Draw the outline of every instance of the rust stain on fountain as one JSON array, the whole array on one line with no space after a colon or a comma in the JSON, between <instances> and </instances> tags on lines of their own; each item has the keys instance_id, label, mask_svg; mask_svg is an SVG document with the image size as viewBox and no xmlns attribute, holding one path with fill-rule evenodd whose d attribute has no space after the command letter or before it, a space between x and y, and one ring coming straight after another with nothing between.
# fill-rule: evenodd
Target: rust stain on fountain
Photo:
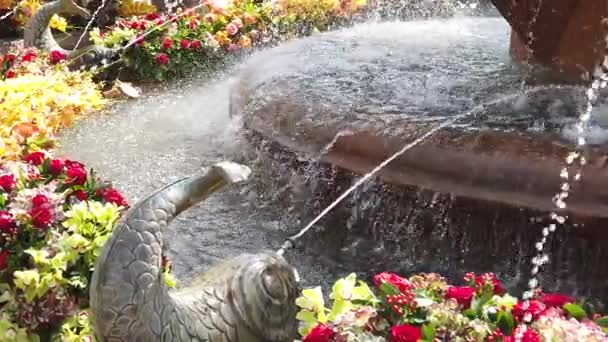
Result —
<instances>
[{"instance_id":1,"label":"rust stain on fountain","mask_svg":"<svg viewBox=\"0 0 608 342\"><path fill-rule=\"evenodd\" d=\"M495 6L510 24L512 28L511 43L511 52L516 59L522 61L530 61L553 69L553 73L561 73L565 80L576 81L580 80L580 74L585 71L591 72L595 64L604 55L604 38L605 32L602 26L602 19L608 18L608 0L521 0L517 1L509 0L492 0Z\"/></svg>"}]
</instances>

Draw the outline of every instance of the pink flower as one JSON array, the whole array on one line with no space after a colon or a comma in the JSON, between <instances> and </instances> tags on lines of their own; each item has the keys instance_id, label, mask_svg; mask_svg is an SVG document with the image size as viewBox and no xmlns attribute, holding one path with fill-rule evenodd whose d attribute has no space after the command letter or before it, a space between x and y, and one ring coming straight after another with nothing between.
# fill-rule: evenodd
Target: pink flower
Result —
<instances>
[{"instance_id":1,"label":"pink flower","mask_svg":"<svg viewBox=\"0 0 608 342\"><path fill-rule=\"evenodd\" d=\"M167 55L168 54L162 53L158 53L155 58L156 63L159 65L163 65L167 64L169 59Z\"/></svg>"},{"instance_id":2,"label":"pink flower","mask_svg":"<svg viewBox=\"0 0 608 342\"><path fill-rule=\"evenodd\" d=\"M34 207L38 207L43 206L49 203L49 199L44 195L40 194L36 194L32 199L32 206Z\"/></svg>"},{"instance_id":3,"label":"pink flower","mask_svg":"<svg viewBox=\"0 0 608 342\"><path fill-rule=\"evenodd\" d=\"M190 46L190 41L186 39L182 39L180 42L180 47L183 49L188 49Z\"/></svg>"},{"instance_id":4,"label":"pink flower","mask_svg":"<svg viewBox=\"0 0 608 342\"><path fill-rule=\"evenodd\" d=\"M513 332L511 336L504 337L503 342L537 342L541 342L541 339L537 332L531 328L527 328L526 331L521 334L521 340L517 341L516 336L520 333L523 328L523 326L518 326Z\"/></svg>"},{"instance_id":5,"label":"pink flower","mask_svg":"<svg viewBox=\"0 0 608 342\"><path fill-rule=\"evenodd\" d=\"M88 196L86 192L82 190L76 190L71 194L79 200L82 201L86 201L88 198Z\"/></svg>"},{"instance_id":6,"label":"pink flower","mask_svg":"<svg viewBox=\"0 0 608 342\"><path fill-rule=\"evenodd\" d=\"M48 228L52 222L53 218L53 213L51 209L46 206L39 206L31 209L29 213L32 220L32 224L37 228L44 229Z\"/></svg>"},{"instance_id":7,"label":"pink flower","mask_svg":"<svg viewBox=\"0 0 608 342\"><path fill-rule=\"evenodd\" d=\"M334 330L327 326L323 324L318 324L304 337L302 342L330 342L336 334Z\"/></svg>"},{"instance_id":8,"label":"pink flower","mask_svg":"<svg viewBox=\"0 0 608 342\"><path fill-rule=\"evenodd\" d=\"M188 24L189 29L194 30L196 30L198 26L198 24L196 20L195 19L191 19Z\"/></svg>"},{"instance_id":9,"label":"pink flower","mask_svg":"<svg viewBox=\"0 0 608 342\"><path fill-rule=\"evenodd\" d=\"M535 320L542 316L547 308L546 305L539 301L535 300L530 300L527 312L532 315L532 320ZM516 320L519 322L523 321L524 316L526 312L524 309L524 302L519 302L512 308L512 313Z\"/></svg>"},{"instance_id":10,"label":"pink flower","mask_svg":"<svg viewBox=\"0 0 608 342\"><path fill-rule=\"evenodd\" d=\"M234 18L232 22L235 26L240 29L243 25L243 21L240 18L236 17L238 18Z\"/></svg>"},{"instance_id":11,"label":"pink flower","mask_svg":"<svg viewBox=\"0 0 608 342\"><path fill-rule=\"evenodd\" d=\"M57 50L52 50L49 55L49 61L51 64L55 64L60 63L60 62L65 60L66 59L66 55L61 51Z\"/></svg>"},{"instance_id":12,"label":"pink flower","mask_svg":"<svg viewBox=\"0 0 608 342\"><path fill-rule=\"evenodd\" d=\"M472 299L475 293L475 289L471 287L467 286L458 287L454 286L448 286L446 293L446 298L454 299L461 305L466 309L470 307Z\"/></svg>"},{"instance_id":13,"label":"pink flower","mask_svg":"<svg viewBox=\"0 0 608 342\"><path fill-rule=\"evenodd\" d=\"M560 294L554 293L556 294L544 294L540 299L540 301L550 308L551 307L555 307L562 308L565 304L569 303L573 303L576 301L575 298L568 296Z\"/></svg>"},{"instance_id":14,"label":"pink flower","mask_svg":"<svg viewBox=\"0 0 608 342\"><path fill-rule=\"evenodd\" d=\"M234 23L230 23L226 25L225 29L228 34L232 36L238 33L239 29Z\"/></svg>"},{"instance_id":15,"label":"pink flower","mask_svg":"<svg viewBox=\"0 0 608 342\"><path fill-rule=\"evenodd\" d=\"M162 41L162 48L166 50L171 48L173 43L172 39L168 37L164 37Z\"/></svg>"},{"instance_id":16,"label":"pink flower","mask_svg":"<svg viewBox=\"0 0 608 342\"><path fill-rule=\"evenodd\" d=\"M16 179L15 175L11 174L5 174L1 176L0 177L0 189L4 190L7 194L13 191L16 185Z\"/></svg>"},{"instance_id":17,"label":"pink flower","mask_svg":"<svg viewBox=\"0 0 608 342\"><path fill-rule=\"evenodd\" d=\"M12 215L12 214L6 211L0 211L0 231L4 233L11 234L11 235L16 233L17 224Z\"/></svg>"},{"instance_id":18,"label":"pink flower","mask_svg":"<svg viewBox=\"0 0 608 342\"><path fill-rule=\"evenodd\" d=\"M71 185L82 185L86 182L87 178L87 172L82 166L78 165L72 165L74 164L69 165L65 164L67 169L66 172L67 179L66 180L66 184Z\"/></svg>"},{"instance_id":19,"label":"pink flower","mask_svg":"<svg viewBox=\"0 0 608 342\"><path fill-rule=\"evenodd\" d=\"M402 324L404 325L399 325L391 327L391 331L390 342L417 342L421 337L421 330L419 327L408 324Z\"/></svg>"},{"instance_id":20,"label":"pink flower","mask_svg":"<svg viewBox=\"0 0 608 342\"><path fill-rule=\"evenodd\" d=\"M16 59L16 55L11 53L6 53L8 54L4 55L4 60L9 63L11 63L15 61Z\"/></svg>"},{"instance_id":21,"label":"pink flower","mask_svg":"<svg viewBox=\"0 0 608 342\"><path fill-rule=\"evenodd\" d=\"M102 189L98 189L96 192L96 195L102 197L104 201L115 204L119 206L128 206L127 202L126 201L120 192L115 189L111 188L106 188Z\"/></svg>"},{"instance_id":22,"label":"pink flower","mask_svg":"<svg viewBox=\"0 0 608 342\"><path fill-rule=\"evenodd\" d=\"M38 152L33 152L28 154L22 158L23 161L30 164L35 165L37 166L42 164L46 158L46 154L45 153L41 151L36 151Z\"/></svg>"},{"instance_id":23,"label":"pink flower","mask_svg":"<svg viewBox=\"0 0 608 342\"><path fill-rule=\"evenodd\" d=\"M36 51L28 51L21 58L23 62L30 62L34 61L37 56L37 55Z\"/></svg>"},{"instance_id":24,"label":"pink flower","mask_svg":"<svg viewBox=\"0 0 608 342\"><path fill-rule=\"evenodd\" d=\"M413 287L410 281L399 276L393 273L384 272L375 275L373 279L375 285L379 288L382 283L387 283L393 285L403 293L407 292Z\"/></svg>"},{"instance_id":25,"label":"pink flower","mask_svg":"<svg viewBox=\"0 0 608 342\"><path fill-rule=\"evenodd\" d=\"M199 49L203 46L202 45L200 41L198 40L193 40L190 45L190 48L194 50Z\"/></svg>"},{"instance_id":26,"label":"pink flower","mask_svg":"<svg viewBox=\"0 0 608 342\"><path fill-rule=\"evenodd\" d=\"M3 248L0 252L0 271L1 271L5 270L8 266L8 262L9 252L7 249Z\"/></svg>"},{"instance_id":27,"label":"pink flower","mask_svg":"<svg viewBox=\"0 0 608 342\"><path fill-rule=\"evenodd\" d=\"M52 159L49 163L49 172L54 175L58 175L62 172L63 172L65 165L65 161L62 159L56 158L58 159Z\"/></svg>"},{"instance_id":28,"label":"pink flower","mask_svg":"<svg viewBox=\"0 0 608 342\"><path fill-rule=\"evenodd\" d=\"M209 13L204 16L204 20L209 23L214 23L217 19L217 15L210 13Z\"/></svg>"},{"instance_id":29,"label":"pink flower","mask_svg":"<svg viewBox=\"0 0 608 342\"><path fill-rule=\"evenodd\" d=\"M10 79L10 78L14 78L16 76L16 72L13 70L7 70L4 74L5 78Z\"/></svg>"}]
</instances>

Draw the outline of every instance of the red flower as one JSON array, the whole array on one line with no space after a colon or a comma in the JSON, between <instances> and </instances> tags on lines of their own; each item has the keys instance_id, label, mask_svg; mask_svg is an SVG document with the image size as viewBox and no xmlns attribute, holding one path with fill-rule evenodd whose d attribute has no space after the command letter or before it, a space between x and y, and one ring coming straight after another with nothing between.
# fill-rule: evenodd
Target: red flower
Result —
<instances>
[{"instance_id":1,"label":"red flower","mask_svg":"<svg viewBox=\"0 0 608 342\"><path fill-rule=\"evenodd\" d=\"M195 19L191 19L188 24L189 29L194 30L196 30L198 26L198 24L196 20Z\"/></svg>"},{"instance_id":2,"label":"red flower","mask_svg":"<svg viewBox=\"0 0 608 342\"><path fill-rule=\"evenodd\" d=\"M168 58L167 54L163 53L158 53L155 58L156 63L160 65L164 65L168 63L169 58Z\"/></svg>"},{"instance_id":3,"label":"red flower","mask_svg":"<svg viewBox=\"0 0 608 342\"><path fill-rule=\"evenodd\" d=\"M118 190L111 188L104 188L102 189L98 189L96 192L97 196L98 196L102 197L104 201L115 204L119 206L128 206L127 202L126 201L122 195Z\"/></svg>"},{"instance_id":4,"label":"red flower","mask_svg":"<svg viewBox=\"0 0 608 342\"><path fill-rule=\"evenodd\" d=\"M88 198L88 196L86 192L82 190L77 190L72 193L73 197L74 195L78 200L82 201L86 201Z\"/></svg>"},{"instance_id":5,"label":"red flower","mask_svg":"<svg viewBox=\"0 0 608 342\"><path fill-rule=\"evenodd\" d=\"M37 53L34 51L28 51L27 53L22 56L21 60L24 62L30 62L34 61L37 56Z\"/></svg>"},{"instance_id":6,"label":"red flower","mask_svg":"<svg viewBox=\"0 0 608 342\"><path fill-rule=\"evenodd\" d=\"M66 161L67 172L66 170L67 180L67 184L72 185L82 185L86 182L87 178L87 173L85 169L81 166L79 165L70 165L68 166Z\"/></svg>"},{"instance_id":7,"label":"red flower","mask_svg":"<svg viewBox=\"0 0 608 342\"><path fill-rule=\"evenodd\" d=\"M419 327L407 324L402 324L404 325L399 325L391 327L391 331L390 342L417 342L421 337L421 330Z\"/></svg>"},{"instance_id":8,"label":"red flower","mask_svg":"<svg viewBox=\"0 0 608 342\"><path fill-rule=\"evenodd\" d=\"M9 54L4 55L4 59L6 62L11 63L15 61L16 59L16 55L11 53L7 53Z\"/></svg>"},{"instance_id":9,"label":"red flower","mask_svg":"<svg viewBox=\"0 0 608 342\"><path fill-rule=\"evenodd\" d=\"M548 307L555 307L562 308L565 304L569 303L573 303L577 300L576 299L572 297L560 294L554 293L556 294L544 294L539 300L543 303Z\"/></svg>"},{"instance_id":10,"label":"red flower","mask_svg":"<svg viewBox=\"0 0 608 342\"><path fill-rule=\"evenodd\" d=\"M85 165L79 162L70 160L65 160L65 164L66 168L68 168L79 167L84 169L85 167Z\"/></svg>"},{"instance_id":11,"label":"red flower","mask_svg":"<svg viewBox=\"0 0 608 342\"><path fill-rule=\"evenodd\" d=\"M330 342L336 334L334 330L327 326L323 324L318 324L304 337L302 342Z\"/></svg>"},{"instance_id":12,"label":"red flower","mask_svg":"<svg viewBox=\"0 0 608 342\"><path fill-rule=\"evenodd\" d=\"M164 37L162 41L162 48L165 49L170 49L172 46L173 42L171 38L167 37Z\"/></svg>"},{"instance_id":13,"label":"red flower","mask_svg":"<svg viewBox=\"0 0 608 342\"><path fill-rule=\"evenodd\" d=\"M16 177L12 174L5 174L1 176L0 177L0 188L6 192L9 193L15 188L16 184Z\"/></svg>"},{"instance_id":14,"label":"red flower","mask_svg":"<svg viewBox=\"0 0 608 342\"><path fill-rule=\"evenodd\" d=\"M48 206L37 206L33 207L29 214L32 219L32 224L36 227L42 229L46 229L52 223L53 217L53 213Z\"/></svg>"},{"instance_id":15,"label":"red flower","mask_svg":"<svg viewBox=\"0 0 608 342\"><path fill-rule=\"evenodd\" d=\"M61 51L57 50L52 50L49 55L49 62L52 64L56 64L66 59L66 55Z\"/></svg>"},{"instance_id":16,"label":"red flower","mask_svg":"<svg viewBox=\"0 0 608 342\"><path fill-rule=\"evenodd\" d=\"M374 279L374 284L378 287L383 283L388 283L396 287L403 293L407 292L413 287L410 281L399 276L393 273L382 272L384 273L375 274Z\"/></svg>"},{"instance_id":17,"label":"red flower","mask_svg":"<svg viewBox=\"0 0 608 342\"><path fill-rule=\"evenodd\" d=\"M516 337L519 331L522 330L522 326L518 326L514 331L511 336L504 337L503 342L541 342L541 339L537 332L531 328L527 328L525 332L521 335L521 340L517 341Z\"/></svg>"},{"instance_id":18,"label":"red flower","mask_svg":"<svg viewBox=\"0 0 608 342\"><path fill-rule=\"evenodd\" d=\"M195 49L200 49L202 45L200 41L198 40L193 40L190 45L190 48L194 50Z\"/></svg>"},{"instance_id":19,"label":"red flower","mask_svg":"<svg viewBox=\"0 0 608 342\"><path fill-rule=\"evenodd\" d=\"M6 233L11 234L15 234L17 226L12 214L6 211L0 211L0 231Z\"/></svg>"},{"instance_id":20,"label":"red flower","mask_svg":"<svg viewBox=\"0 0 608 342\"><path fill-rule=\"evenodd\" d=\"M42 164L46 158L46 154L45 153L41 151L36 151L38 152L33 152L28 154L22 158L22 160L33 165L37 166Z\"/></svg>"},{"instance_id":21,"label":"red flower","mask_svg":"<svg viewBox=\"0 0 608 342\"><path fill-rule=\"evenodd\" d=\"M190 41L186 39L182 39L180 43L180 47L183 49L188 49L190 46Z\"/></svg>"},{"instance_id":22,"label":"red flower","mask_svg":"<svg viewBox=\"0 0 608 342\"><path fill-rule=\"evenodd\" d=\"M472 299L475 293L475 289L471 287L467 286L458 287L454 286L448 286L446 293L446 298L454 299L461 305L466 309L470 307Z\"/></svg>"},{"instance_id":23,"label":"red flower","mask_svg":"<svg viewBox=\"0 0 608 342\"><path fill-rule=\"evenodd\" d=\"M139 30L140 26L139 22L135 21L131 22L129 26L130 26L130 28L135 30Z\"/></svg>"},{"instance_id":24,"label":"red flower","mask_svg":"<svg viewBox=\"0 0 608 342\"><path fill-rule=\"evenodd\" d=\"M1 271L5 270L8 266L8 262L9 252L8 250L3 248L0 252L0 271Z\"/></svg>"},{"instance_id":25,"label":"red flower","mask_svg":"<svg viewBox=\"0 0 608 342\"><path fill-rule=\"evenodd\" d=\"M529 300L529 306L527 312L532 315L532 320L535 320L542 316L546 309L546 305L539 301L535 300ZM526 312L524 310L524 302L519 302L512 308L512 313L518 322L522 321Z\"/></svg>"},{"instance_id":26,"label":"red flower","mask_svg":"<svg viewBox=\"0 0 608 342\"><path fill-rule=\"evenodd\" d=\"M160 18L160 15L157 13L152 13L148 14L144 17L148 20L154 20Z\"/></svg>"},{"instance_id":27,"label":"red flower","mask_svg":"<svg viewBox=\"0 0 608 342\"><path fill-rule=\"evenodd\" d=\"M10 79L10 78L14 78L16 76L16 72L13 70L7 70L4 74L5 78Z\"/></svg>"},{"instance_id":28,"label":"red flower","mask_svg":"<svg viewBox=\"0 0 608 342\"><path fill-rule=\"evenodd\" d=\"M49 202L48 198L44 195L40 194L36 195L32 198L32 203L33 207L39 207L49 203Z\"/></svg>"},{"instance_id":29,"label":"red flower","mask_svg":"<svg viewBox=\"0 0 608 342\"><path fill-rule=\"evenodd\" d=\"M65 166L65 161L62 159L56 158L58 159L52 159L49 163L49 172L54 175L59 175L63 170Z\"/></svg>"},{"instance_id":30,"label":"red flower","mask_svg":"<svg viewBox=\"0 0 608 342\"><path fill-rule=\"evenodd\" d=\"M165 23L164 19L160 18L158 18L154 20L154 23L158 26L163 25Z\"/></svg>"}]
</instances>

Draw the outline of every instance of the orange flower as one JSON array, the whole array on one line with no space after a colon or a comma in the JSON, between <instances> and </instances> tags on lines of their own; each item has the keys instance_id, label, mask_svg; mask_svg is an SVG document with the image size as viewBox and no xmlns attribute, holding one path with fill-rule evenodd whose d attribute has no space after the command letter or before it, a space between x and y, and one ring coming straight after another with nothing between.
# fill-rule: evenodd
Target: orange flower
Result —
<instances>
[{"instance_id":1,"label":"orange flower","mask_svg":"<svg viewBox=\"0 0 608 342\"><path fill-rule=\"evenodd\" d=\"M222 46L225 46L230 44L231 43L231 39L229 37L228 33L225 31L220 31L216 33L214 37L217 42Z\"/></svg>"},{"instance_id":2,"label":"orange flower","mask_svg":"<svg viewBox=\"0 0 608 342\"><path fill-rule=\"evenodd\" d=\"M249 37L245 36L241 36L238 42L239 45L243 48L247 48L251 47L251 40Z\"/></svg>"},{"instance_id":3,"label":"orange flower","mask_svg":"<svg viewBox=\"0 0 608 342\"><path fill-rule=\"evenodd\" d=\"M249 25L254 24L257 22L257 18L255 16L248 13L244 13L242 17L242 20L245 25Z\"/></svg>"}]
</instances>

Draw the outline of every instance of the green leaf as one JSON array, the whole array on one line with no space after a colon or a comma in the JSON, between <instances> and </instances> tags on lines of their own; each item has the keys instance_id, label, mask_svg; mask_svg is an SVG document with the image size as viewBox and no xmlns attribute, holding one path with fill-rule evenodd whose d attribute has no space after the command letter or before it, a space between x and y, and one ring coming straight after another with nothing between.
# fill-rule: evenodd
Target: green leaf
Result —
<instances>
[{"instance_id":1,"label":"green leaf","mask_svg":"<svg viewBox=\"0 0 608 342\"><path fill-rule=\"evenodd\" d=\"M491 300L494 294L490 291L484 291L480 297L476 293L474 296L471 304L471 308L475 311L477 316L481 316L482 314L483 306Z\"/></svg>"},{"instance_id":2,"label":"green leaf","mask_svg":"<svg viewBox=\"0 0 608 342\"><path fill-rule=\"evenodd\" d=\"M503 311L499 311L497 315L497 319L496 323L497 327L501 330L504 335L510 336L513 329L515 325L514 319L511 313L512 312Z\"/></svg>"},{"instance_id":3,"label":"green leaf","mask_svg":"<svg viewBox=\"0 0 608 342\"><path fill-rule=\"evenodd\" d=\"M397 295L401 293L398 288L391 284L386 282L382 282L380 286L380 289L383 294L388 295Z\"/></svg>"},{"instance_id":4,"label":"green leaf","mask_svg":"<svg viewBox=\"0 0 608 342\"><path fill-rule=\"evenodd\" d=\"M436 330L435 326L432 324L426 324L421 327L422 336L421 334L422 341L427 341L431 342L435 340Z\"/></svg>"},{"instance_id":5,"label":"green leaf","mask_svg":"<svg viewBox=\"0 0 608 342\"><path fill-rule=\"evenodd\" d=\"M578 320L580 320L587 317L587 314L585 310L580 306L576 304L572 303L568 303L563 306L564 310L571 316Z\"/></svg>"},{"instance_id":6,"label":"green leaf","mask_svg":"<svg viewBox=\"0 0 608 342\"><path fill-rule=\"evenodd\" d=\"M470 309L465 310L461 313L466 317L472 319L473 319L477 318L477 314L476 311L470 308Z\"/></svg>"},{"instance_id":7,"label":"green leaf","mask_svg":"<svg viewBox=\"0 0 608 342\"><path fill-rule=\"evenodd\" d=\"M599 318L595 321L600 327L604 328L608 328L608 316L604 316Z\"/></svg>"}]
</instances>

